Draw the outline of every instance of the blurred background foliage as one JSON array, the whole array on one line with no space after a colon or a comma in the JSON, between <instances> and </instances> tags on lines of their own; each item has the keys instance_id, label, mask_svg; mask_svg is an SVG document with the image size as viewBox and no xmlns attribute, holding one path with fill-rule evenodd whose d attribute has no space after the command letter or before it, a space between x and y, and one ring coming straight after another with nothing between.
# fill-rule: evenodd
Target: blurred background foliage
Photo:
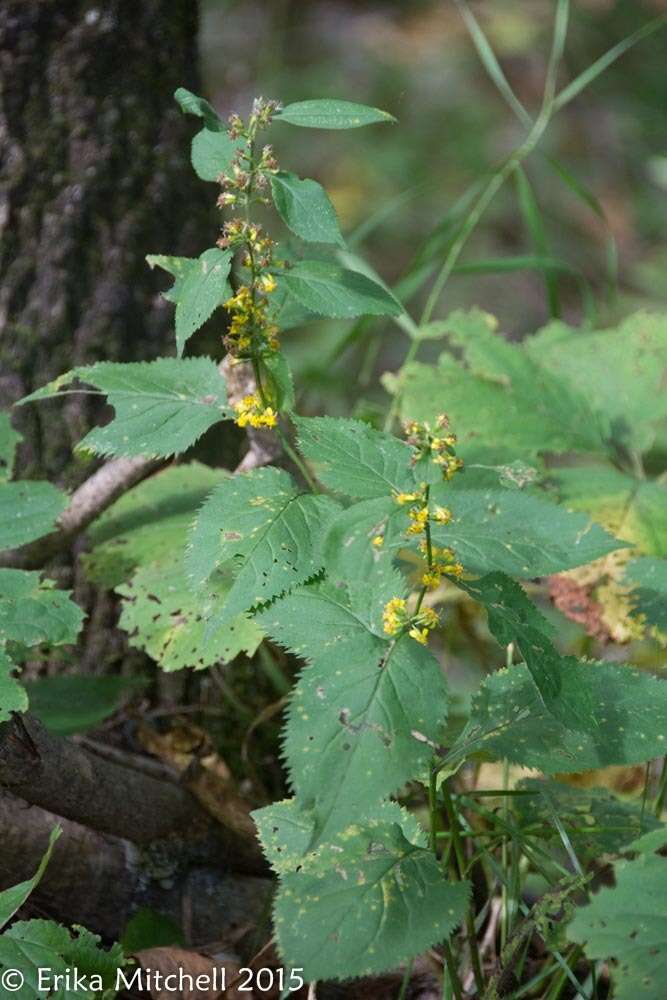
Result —
<instances>
[{"instance_id":1,"label":"blurred background foliage","mask_svg":"<svg viewBox=\"0 0 667 1000\"><path fill-rule=\"evenodd\" d=\"M397 116L398 126L314 135L307 130L275 128L272 135L281 165L320 180L331 194L346 233L387 282L394 285L417 257L429 233L445 221L471 184L481 181L523 139L525 129L505 104L481 64L456 4L442 0L343 2L339 0L203 0L200 38L204 89L220 112L245 111L256 92L288 102L311 97L341 97L379 106ZM596 324L611 324L639 306L663 306L667 295L662 277L667 259L662 238L667 184L667 77L664 72L664 32L659 31L637 44L555 117L526 168L543 219L547 252L583 276L592 291ZM374 404L387 402L377 387L377 375L401 364L407 340L395 327L376 325L349 345L349 324L322 322L284 340L306 395L300 404L309 409L372 414ZM551 38L554 4L549 0L485 0L471 5L520 101L533 115L539 110ZM453 275L435 315L476 304L497 316L506 335L516 339L542 326L549 316L541 273L525 270L500 273ZM562 88L603 53L667 7L665 0L581 0L573 5L566 50L557 85ZM465 250L463 264L534 253L512 183L502 189ZM563 317L572 323L583 320L581 277L559 276ZM570 184L563 183L542 153L555 157L568 172ZM618 282L610 282L611 236L616 245ZM412 299L412 314L418 317L429 285ZM605 217L585 202L595 198Z\"/></svg>"}]
</instances>

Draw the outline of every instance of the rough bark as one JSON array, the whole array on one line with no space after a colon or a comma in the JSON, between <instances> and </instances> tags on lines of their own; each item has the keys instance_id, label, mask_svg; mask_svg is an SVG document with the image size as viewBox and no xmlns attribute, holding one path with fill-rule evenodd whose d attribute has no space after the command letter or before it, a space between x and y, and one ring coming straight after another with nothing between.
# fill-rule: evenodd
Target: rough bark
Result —
<instances>
[{"instance_id":1,"label":"rough bark","mask_svg":"<svg viewBox=\"0 0 667 1000\"><path fill-rule=\"evenodd\" d=\"M0 786L35 805L98 831L144 846L168 837L187 855L189 847L201 857L224 857L239 870L260 871L266 869L257 842L249 837L242 837L213 823L210 816L184 787L104 758L79 745L51 734L34 717L15 715L12 720L0 726Z\"/></svg>"},{"instance_id":2,"label":"rough bark","mask_svg":"<svg viewBox=\"0 0 667 1000\"><path fill-rule=\"evenodd\" d=\"M73 366L103 359L127 361L154 357L171 349L172 308L156 294L165 281L146 267L143 256L150 251L195 255L212 224L206 188L193 174L188 156L191 127L173 102L173 91L179 84L197 90L196 49L197 3L187 0L67 0L5 0L0 7L0 295L0 406L5 406ZM74 397L24 408L15 418L26 435L19 461L20 474L78 481L81 473L70 464L71 447L101 412L95 397Z\"/></svg>"},{"instance_id":3,"label":"rough bark","mask_svg":"<svg viewBox=\"0 0 667 1000\"><path fill-rule=\"evenodd\" d=\"M31 897L30 904L68 924L81 924L111 940L117 939L136 909L148 906L170 917L182 928L188 943L195 946L230 937L241 927L255 924L264 912L272 885L268 879L232 874L223 867L186 869L165 856L140 850L127 840L93 831L6 793L0 793L0 891L32 876L46 848L51 830L58 825L63 832L55 845L51 861L42 881Z\"/></svg>"}]
</instances>

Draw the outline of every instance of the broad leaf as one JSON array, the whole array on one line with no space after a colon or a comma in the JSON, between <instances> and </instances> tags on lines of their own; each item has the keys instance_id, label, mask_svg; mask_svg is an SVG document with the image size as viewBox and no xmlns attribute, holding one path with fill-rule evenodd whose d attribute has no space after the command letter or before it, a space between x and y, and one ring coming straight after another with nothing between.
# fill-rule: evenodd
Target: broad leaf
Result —
<instances>
[{"instance_id":1,"label":"broad leaf","mask_svg":"<svg viewBox=\"0 0 667 1000\"><path fill-rule=\"evenodd\" d=\"M212 314L230 295L228 279L232 257L232 253L214 248L210 248L203 252L195 263L187 270L177 289L172 289L172 295L177 294L176 316L176 336L178 357L182 355L184 345L192 334L201 327Z\"/></svg>"},{"instance_id":2,"label":"broad leaf","mask_svg":"<svg viewBox=\"0 0 667 1000\"><path fill-rule=\"evenodd\" d=\"M94 429L79 443L78 448L106 455L142 455L165 457L187 450L210 426L233 415L227 405L226 384L215 363L209 358L198 357L186 359L161 358L156 361L124 364L105 362L74 369L21 401L22 403L52 397L74 379L96 386L107 398L116 411L115 420L103 427Z\"/></svg>"},{"instance_id":3,"label":"broad leaf","mask_svg":"<svg viewBox=\"0 0 667 1000\"><path fill-rule=\"evenodd\" d=\"M4 648L0 645L0 723L8 720L13 712L25 712L28 707L28 697L24 688L14 676L17 665L8 655Z\"/></svg>"},{"instance_id":4,"label":"broad leaf","mask_svg":"<svg viewBox=\"0 0 667 1000\"><path fill-rule=\"evenodd\" d=\"M312 467L317 477L323 484L336 492L360 499L391 496L393 492L408 491L415 488L415 479L411 465L412 450L409 446L395 437L377 430L360 421L326 417L304 418L295 416L294 421L297 428L299 448Z\"/></svg>"},{"instance_id":5,"label":"broad leaf","mask_svg":"<svg viewBox=\"0 0 667 1000\"><path fill-rule=\"evenodd\" d=\"M391 642L382 630L381 615L384 602L401 593L400 576L392 572L358 586L312 584L294 591L258 615L259 623L274 640L311 663L302 672L290 704L285 749L293 785L302 808L315 809L316 835L322 841L351 821L368 814L368 809L428 765L432 752L429 742L436 741L446 717L447 691L439 664L430 653L407 635Z\"/></svg>"},{"instance_id":6,"label":"broad leaf","mask_svg":"<svg viewBox=\"0 0 667 1000\"><path fill-rule=\"evenodd\" d=\"M235 156L244 143L231 138L226 131L215 130L205 127L192 139L191 154L191 162L197 176L206 181L216 181L220 175L229 173Z\"/></svg>"},{"instance_id":7,"label":"broad leaf","mask_svg":"<svg viewBox=\"0 0 667 1000\"><path fill-rule=\"evenodd\" d=\"M376 108L341 100L315 99L289 104L276 113L275 119L303 127L327 129L349 129L380 122L396 122L395 118L388 113Z\"/></svg>"},{"instance_id":8,"label":"broad leaf","mask_svg":"<svg viewBox=\"0 0 667 1000\"><path fill-rule=\"evenodd\" d=\"M286 963L303 968L305 979L338 979L372 974L392 969L446 939L463 919L470 894L469 883L449 883L432 852L407 840L399 824L372 820L353 824L343 830L312 857L305 857L300 871L284 875L274 909L274 924L281 954Z\"/></svg>"},{"instance_id":9,"label":"broad leaf","mask_svg":"<svg viewBox=\"0 0 667 1000\"><path fill-rule=\"evenodd\" d=\"M184 279L197 262L196 258L152 254L146 256L146 260L151 268L158 267L165 271L174 278L174 282L170 289L162 293L163 298L174 303L178 302Z\"/></svg>"},{"instance_id":10,"label":"broad leaf","mask_svg":"<svg viewBox=\"0 0 667 1000\"><path fill-rule=\"evenodd\" d=\"M28 880L0 892L0 928L4 927L25 902L42 877L49 862L54 845L61 833L61 829L57 826L51 832L46 850L34 875Z\"/></svg>"},{"instance_id":11,"label":"broad leaf","mask_svg":"<svg viewBox=\"0 0 667 1000\"><path fill-rule=\"evenodd\" d=\"M21 434L12 427L10 416L7 412L0 412L0 482L11 478L13 470L14 458L16 447L18 443L22 438Z\"/></svg>"},{"instance_id":12,"label":"broad leaf","mask_svg":"<svg viewBox=\"0 0 667 1000\"><path fill-rule=\"evenodd\" d=\"M402 308L396 299L380 285L358 272L345 269L334 264L320 261L300 261L288 270L275 272L280 284L304 307L314 313L335 318L352 318L364 315L400 315Z\"/></svg>"},{"instance_id":13,"label":"broad leaf","mask_svg":"<svg viewBox=\"0 0 667 1000\"><path fill-rule=\"evenodd\" d=\"M286 471L268 467L237 476L215 488L197 515L186 559L186 567L196 590L204 589L212 573L223 564L233 564L236 578L223 602L212 592L206 610L215 626L228 622L250 607L266 602L317 574L321 569L320 538L338 505L325 497L301 494Z\"/></svg>"},{"instance_id":14,"label":"broad leaf","mask_svg":"<svg viewBox=\"0 0 667 1000\"><path fill-rule=\"evenodd\" d=\"M49 533L55 526L57 519L67 505L67 496L50 483L43 481L25 481L6 483L0 482L0 549L7 549L22 545Z\"/></svg>"},{"instance_id":15,"label":"broad leaf","mask_svg":"<svg viewBox=\"0 0 667 1000\"><path fill-rule=\"evenodd\" d=\"M667 859L648 852L631 861L621 860L614 865L615 886L603 886L586 906L579 908L567 929L568 939L584 946L587 957L593 959L613 959L610 968L616 1000L663 1000L667 978L667 914L665 910L665 899L667 895Z\"/></svg>"},{"instance_id":16,"label":"broad leaf","mask_svg":"<svg viewBox=\"0 0 667 1000\"><path fill-rule=\"evenodd\" d=\"M183 548L193 519L193 513L204 501L214 486L229 478L229 472L195 462L165 469L136 486L122 497L91 526L88 535L94 548L82 558L89 578L108 589L129 579L137 566L160 560Z\"/></svg>"},{"instance_id":17,"label":"broad leaf","mask_svg":"<svg viewBox=\"0 0 667 1000\"><path fill-rule=\"evenodd\" d=\"M137 571L130 581L117 589L124 599L119 625L128 633L130 644L146 651L166 672L186 668L203 669L212 665L231 661L241 652L253 655L264 635L255 623L244 615L238 615L226 624L215 630L208 630L202 616L201 597L194 593L187 580L182 562L184 553L180 552L173 559L144 566ZM224 605L232 585L231 574L216 573L209 582L209 593L216 604Z\"/></svg>"},{"instance_id":18,"label":"broad leaf","mask_svg":"<svg viewBox=\"0 0 667 1000\"><path fill-rule=\"evenodd\" d=\"M45 642L55 645L75 642L84 616L81 608L70 599L69 592L55 589L52 581L41 581L39 573L12 569L0 569L0 643L11 641L27 646L32 646Z\"/></svg>"},{"instance_id":19,"label":"broad leaf","mask_svg":"<svg viewBox=\"0 0 667 1000\"><path fill-rule=\"evenodd\" d=\"M325 190L315 181L301 178L287 171L278 171L270 176L272 194L275 207L286 225L298 236L305 241L337 244L344 248L345 242L341 233L335 210Z\"/></svg>"},{"instance_id":20,"label":"broad leaf","mask_svg":"<svg viewBox=\"0 0 667 1000\"><path fill-rule=\"evenodd\" d=\"M478 573L499 570L520 578L529 578L555 573L588 563L624 546L624 542L613 538L584 514L571 512L540 497L517 490L453 490L445 484L431 488L433 501L450 509L454 517L449 525L432 527L435 544L453 547L467 571Z\"/></svg>"},{"instance_id":21,"label":"broad leaf","mask_svg":"<svg viewBox=\"0 0 667 1000\"><path fill-rule=\"evenodd\" d=\"M192 114L204 120L206 128L216 131L225 129L226 127L218 115L209 102L191 92L185 88L179 87L174 94L174 98L185 113Z\"/></svg>"},{"instance_id":22,"label":"broad leaf","mask_svg":"<svg viewBox=\"0 0 667 1000\"><path fill-rule=\"evenodd\" d=\"M470 720L449 756L457 761L470 752L481 751L548 774L563 772L581 772L611 765L641 763L665 753L667 742L664 720L667 715L667 683L625 665L591 662L572 663L573 684L580 684L582 697L593 703L599 725L588 733L574 732L547 711L527 668L522 665L494 672L484 683L473 699Z\"/></svg>"},{"instance_id":23,"label":"broad leaf","mask_svg":"<svg viewBox=\"0 0 667 1000\"><path fill-rule=\"evenodd\" d=\"M121 708L128 698L145 687L148 682L146 678L115 675L103 676L92 676L74 674L39 678L24 685L29 699L31 714L35 716L50 730L61 735L82 733L94 728Z\"/></svg>"},{"instance_id":24,"label":"broad leaf","mask_svg":"<svg viewBox=\"0 0 667 1000\"><path fill-rule=\"evenodd\" d=\"M626 580L634 587L631 598L637 613L645 617L649 625L656 626L662 633L667 633L667 560L647 557L632 561L628 566L626 572Z\"/></svg>"},{"instance_id":25,"label":"broad leaf","mask_svg":"<svg viewBox=\"0 0 667 1000\"><path fill-rule=\"evenodd\" d=\"M355 579L362 580L368 577L379 563L388 561L396 554L396 550L407 545L405 532L409 525L408 507L397 505L392 497L386 496L362 501L354 504L337 515L332 521L323 544L328 572L335 579ZM374 543L378 538L382 540L381 544Z\"/></svg>"},{"instance_id":26,"label":"broad leaf","mask_svg":"<svg viewBox=\"0 0 667 1000\"><path fill-rule=\"evenodd\" d=\"M596 704L591 701L588 687L581 682L578 661L573 657L562 657L550 640L554 630L541 615L518 584L501 573L491 573L479 580L471 582L458 581L458 585L487 609L490 630L501 646L506 647L512 642L518 646L546 708L564 726L570 729L594 731L597 727Z\"/></svg>"}]
</instances>

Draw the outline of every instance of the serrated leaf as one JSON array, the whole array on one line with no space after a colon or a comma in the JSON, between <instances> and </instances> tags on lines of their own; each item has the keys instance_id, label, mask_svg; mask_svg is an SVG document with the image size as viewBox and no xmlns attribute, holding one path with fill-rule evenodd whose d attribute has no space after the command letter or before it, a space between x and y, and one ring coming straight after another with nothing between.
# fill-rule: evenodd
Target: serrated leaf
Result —
<instances>
[{"instance_id":1,"label":"serrated leaf","mask_svg":"<svg viewBox=\"0 0 667 1000\"><path fill-rule=\"evenodd\" d=\"M326 497L301 494L287 472L267 466L235 477L214 490L197 515L186 558L186 567L195 588L201 591L214 571L225 564L234 562L235 580L223 604L212 593L206 609L211 617L211 627L221 625L252 606L266 602L317 574L322 568L319 539L338 505Z\"/></svg>"},{"instance_id":2,"label":"serrated leaf","mask_svg":"<svg viewBox=\"0 0 667 1000\"><path fill-rule=\"evenodd\" d=\"M335 244L344 248L345 244L335 210L324 188L314 180L300 178L293 173L282 170L270 175L270 179L273 201L276 209L287 226L298 236L305 241Z\"/></svg>"},{"instance_id":3,"label":"serrated leaf","mask_svg":"<svg viewBox=\"0 0 667 1000\"><path fill-rule=\"evenodd\" d=\"M326 486L339 493L361 499L389 496L394 492L408 491L415 488L415 479L411 464L412 451L408 445L393 436L374 429L361 421L326 417L295 417L294 421L297 428L299 449L312 466L318 479Z\"/></svg>"},{"instance_id":4,"label":"serrated leaf","mask_svg":"<svg viewBox=\"0 0 667 1000\"><path fill-rule=\"evenodd\" d=\"M300 261L288 270L275 272L279 282L303 307L316 314L337 318L353 318L364 315L398 315L403 311L399 302L380 285L358 272L345 269L335 264L319 261Z\"/></svg>"},{"instance_id":5,"label":"serrated leaf","mask_svg":"<svg viewBox=\"0 0 667 1000\"><path fill-rule=\"evenodd\" d=\"M4 480L10 479L13 471L14 457L17 444L22 440L22 435L12 427L10 414L5 412L0 412L0 483Z\"/></svg>"},{"instance_id":6,"label":"serrated leaf","mask_svg":"<svg viewBox=\"0 0 667 1000\"><path fill-rule=\"evenodd\" d=\"M196 461L188 464L170 467L150 477L131 489L96 520L89 530L88 536L93 546L92 550L82 557L85 571L93 581L107 588L112 588L129 579L138 566L160 560L183 548L193 520L193 514L202 504L214 486L229 478L227 470L213 469Z\"/></svg>"},{"instance_id":7,"label":"serrated leaf","mask_svg":"<svg viewBox=\"0 0 667 1000\"><path fill-rule=\"evenodd\" d=\"M25 984L20 991L12 994L22 1000L44 995L44 990L40 988L40 970L45 971L53 984L58 973L63 977L56 993L48 992L59 1000L94 1000L103 991L114 990L117 970L126 963L121 945L114 945L108 952L99 947L101 938L78 926L74 937L66 927L49 920L36 919L16 923L0 937L0 967L18 969L23 975ZM71 972L74 968L91 988L79 989ZM96 989L98 977L102 990Z\"/></svg>"},{"instance_id":8,"label":"serrated leaf","mask_svg":"<svg viewBox=\"0 0 667 1000\"><path fill-rule=\"evenodd\" d=\"M315 99L288 104L274 115L274 119L303 127L327 129L348 129L376 123L396 122L392 115L379 109L347 101L326 99Z\"/></svg>"},{"instance_id":9,"label":"serrated leaf","mask_svg":"<svg viewBox=\"0 0 667 1000\"><path fill-rule=\"evenodd\" d=\"M177 291L177 301L175 318L176 328L177 354L181 356L185 344L191 335L203 325L220 305L228 298L230 291L228 280L232 257L231 252L210 248L203 252L193 266L187 269Z\"/></svg>"},{"instance_id":10,"label":"serrated leaf","mask_svg":"<svg viewBox=\"0 0 667 1000\"><path fill-rule=\"evenodd\" d=\"M275 408L279 411L291 411L295 404L295 394L293 378L289 364L282 351L276 351L262 357L262 370L268 374L269 390L269 397L275 401Z\"/></svg>"},{"instance_id":11,"label":"serrated leaf","mask_svg":"<svg viewBox=\"0 0 667 1000\"><path fill-rule=\"evenodd\" d=\"M545 829L539 835L546 840L559 840L560 836L553 819L554 812L565 828L580 862L585 866L591 861L598 861L603 854L620 853L639 833L660 829L667 832L667 828L638 804L620 799L604 788L580 788L555 781L530 778L518 782L517 789L534 793L529 796L518 796L512 800L514 809L523 824L541 824Z\"/></svg>"},{"instance_id":12,"label":"serrated leaf","mask_svg":"<svg viewBox=\"0 0 667 1000\"><path fill-rule=\"evenodd\" d=\"M315 836L322 841L351 821L368 814L368 809L426 766L433 752L429 743L437 740L447 712L447 691L440 667L432 655L407 635L393 641L382 632L381 615L383 603L402 592L400 577L393 571L358 586L312 584L292 592L258 615L258 622L274 640L311 663L303 671L289 705L285 750L293 785L301 807L315 810Z\"/></svg>"},{"instance_id":13,"label":"serrated leaf","mask_svg":"<svg viewBox=\"0 0 667 1000\"><path fill-rule=\"evenodd\" d=\"M481 573L498 570L520 578L529 578L555 573L588 563L626 545L611 536L584 514L571 512L535 495L516 490L452 490L446 483L430 488L433 502L452 510L453 521L445 526L434 525L431 531L436 545L453 547L467 571Z\"/></svg>"},{"instance_id":14,"label":"serrated leaf","mask_svg":"<svg viewBox=\"0 0 667 1000\"><path fill-rule=\"evenodd\" d=\"M0 645L0 722L7 721L13 712L25 712L28 707L28 697L25 689L14 676L17 665L8 655L4 648Z\"/></svg>"},{"instance_id":15,"label":"serrated leaf","mask_svg":"<svg viewBox=\"0 0 667 1000\"><path fill-rule=\"evenodd\" d=\"M72 674L39 678L24 685L30 704L31 714L38 718L50 731L64 736L85 732L94 728L121 708L131 695L145 687L148 682L146 678L117 676L92 676Z\"/></svg>"},{"instance_id":16,"label":"serrated leaf","mask_svg":"<svg viewBox=\"0 0 667 1000\"><path fill-rule=\"evenodd\" d=\"M220 130L224 130L226 127L215 110L208 101L196 95L185 88L179 87L174 94L174 98L185 113L191 114L203 119L206 127L215 131Z\"/></svg>"},{"instance_id":17,"label":"serrated leaf","mask_svg":"<svg viewBox=\"0 0 667 1000\"><path fill-rule=\"evenodd\" d=\"M241 652L253 655L264 635L254 621L241 614L215 630L208 630L202 615L201 597L194 593L186 577L182 550L170 560L142 566L127 583L116 589L124 599L119 625L128 633L131 646L144 650L167 672L187 668L204 669L217 663L230 662ZM210 599L223 605L233 584L231 574L215 573L208 585Z\"/></svg>"},{"instance_id":18,"label":"serrated leaf","mask_svg":"<svg viewBox=\"0 0 667 1000\"><path fill-rule=\"evenodd\" d=\"M323 546L328 572L335 579L366 579L379 563L391 560L401 546L406 545L405 531L409 525L408 508L396 504L393 498L386 496L361 501L340 512L332 521L324 540ZM374 545L374 539L382 538L382 545Z\"/></svg>"},{"instance_id":19,"label":"serrated leaf","mask_svg":"<svg viewBox=\"0 0 667 1000\"><path fill-rule=\"evenodd\" d=\"M42 877L50 860L53 848L62 831L59 827L55 827L51 832L46 850L34 875L28 880L0 892L0 928L4 927L25 902Z\"/></svg>"},{"instance_id":20,"label":"serrated leaf","mask_svg":"<svg viewBox=\"0 0 667 1000\"><path fill-rule=\"evenodd\" d=\"M409 842L398 824L374 820L349 826L319 850L313 863L306 857L301 871L283 876L274 909L274 925L282 957L290 965L303 967L305 979L337 979L373 974L394 968L448 937L464 917L470 893L469 883L448 883L433 853Z\"/></svg>"},{"instance_id":21,"label":"serrated leaf","mask_svg":"<svg viewBox=\"0 0 667 1000\"><path fill-rule=\"evenodd\" d=\"M85 367L76 368L20 401L24 403L51 397L74 379L96 386L107 398L116 411L114 420L103 427L94 429L79 443L78 448L104 455L167 457L187 450L210 427L222 420L228 419L234 414L228 407L225 381L214 362L209 358L198 357L186 359L161 358L151 362L123 363L101 362Z\"/></svg>"},{"instance_id":22,"label":"serrated leaf","mask_svg":"<svg viewBox=\"0 0 667 1000\"><path fill-rule=\"evenodd\" d=\"M643 554L667 557L667 486L656 481L639 480L611 467L588 466L549 470L549 480L554 486L562 503L571 509L588 513L615 534L635 544Z\"/></svg>"},{"instance_id":23,"label":"serrated leaf","mask_svg":"<svg viewBox=\"0 0 667 1000\"><path fill-rule=\"evenodd\" d=\"M667 560L647 557L643 557L629 563L626 569L626 580L634 586L631 598L635 612L644 616L649 624L656 627L663 632L667 632Z\"/></svg>"},{"instance_id":24,"label":"serrated leaf","mask_svg":"<svg viewBox=\"0 0 667 1000\"><path fill-rule=\"evenodd\" d=\"M667 395L664 390L667 367L667 316L640 312L624 321L618 328L599 331L581 331L558 322L553 323L526 341L526 350L530 357L578 392L587 394L598 411L604 413L614 432L614 438L629 448L645 452L653 444L658 423L667 417Z\"/></svg>"},{"instance_id":25,"label":"serrated leaf","mask_svg":"<svg viewBox=\"0 0 667 1000\"><path fill-rule=\"evenodd\" d=\"M17 547L47 534L53 529L58 518L67 505L68 497L47 481L25 481L0 483L0 549L7 549Z\"/></svg>"},{"instance_id":26,"label":"serrated leaf","mask_svg":"<svg viewBox=\"0 0 667 1000\"><path fill-rule=\"evenodd\" d=\"M621 860L614 865L615 886L603 886L586 905L577 910L567 929L568 939L583 945L587 956L592 959L613 959L610 968L615 1000L663 1000L667 978L667 916L664 903L667 892L667 860L653 854L642 854L635 861Z\"/></svg>"},{"instance_id":27,"label":"serrated leaf","mask_svg":"<svg viewBox=\"0 0 667 1000\"><path fill-rule=\"evenodd\" d=\"M52 581L41 581L39 573L12 569L0 568L0 643L12 641L29 647L44 642L55 645L75 642L84 617L82 609L71 600L68 591L54 589Z\"/></svg>"},{"instance_id":28,"label":"serrated leaf","mask_svg":"<svg viewBox=\"0 0 667 1000\"><path fill-rule=\"evenodd\" d=\"M581 683L577 660L573 657L562 657L551 641L553 630L517 583L501 573L491 573L476 581L458 581L458 585L486 608L490 630L501 646L505 647L512 643L517 645L548 711L564 726L572 730L596 730L597 722L587 686Z\"/></svg>"},{"instance_id":29,"label":"serrated leaf","mask_svg":"<svg viewBox=\"0 0 667 1000\"><path fill-rule=\"evenodd\" d=\"M215 182L221 174L229 174L235 154L244 146L243 142L231 138L226 131L215 130L205 127L193 137L191 148L191 162L197 176L202 180Z\"/></svg>"},{"instance_id":30,"label":"serrated leaf","mask_svg":"<svg viewBox=\"0 0 667 1000\"><path fill-rule=\"evenodd\" d=\"M473 699L470 719L451 755L457 759L466 752L480 751L550 774L562 772L581 772L611 765L640 763L664 753L667 743L664 720L667 715L667 683L625 665L593 662L573 663L570 668L576 676L573 683L580 685L582 695L594 705L599 726L591 731L574 733L547 711L526 666L522 665L495 672L485 681Z\"/></svg>"}]
</instances>

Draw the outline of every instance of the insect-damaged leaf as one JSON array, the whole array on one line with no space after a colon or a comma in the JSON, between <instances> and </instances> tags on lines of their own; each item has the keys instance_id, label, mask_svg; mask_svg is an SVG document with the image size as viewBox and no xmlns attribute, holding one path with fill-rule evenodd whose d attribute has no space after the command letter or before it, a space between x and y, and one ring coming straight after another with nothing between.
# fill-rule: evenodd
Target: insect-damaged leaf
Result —
<instances>
[{"instance_id":1,"label":"insect-damaged leaf","mask_svg":"<svg viewBox=\"0 0 667 1000\"><path fill-rule=\"evenodd\" d=\"M81 608L71 600L68 591L55 589L51 580L42 581L38 572L30 572L14 569L0 568L0 644L11 641L27 646L32 646L45 642L55 645L75 642L84 617Z\"/></svg>"},{"instance_id":2,"label":"insect-damaged leaf","mask_svg":"<svg viewBox=\"0 0 667 1000\"><path fill-rule=\"evenodd\" d=\"M54 527L57 519L67 505L67 496L53 485L44 481L33 481L26 480L15 482L0 482L0 550L22 545L49 533Z\"/></svg>"},{"instance_id":3,"label":"insect-damaged leaf","mask_svg":"<svg viewBox=\"0 0 667 1000\"><path fill-rule=\"evenodd\" d=\"M197 515L186 558L186 567L195 588L202 592L214 570L226 563L234 569L234 583L223 602L212 595L207 608L213 628L229 621L241 612L270 600L317 574L323 566L320 548L320 539L337 506L331 499L301 493L285 471L268 467L237 476L214 489Z\"/></svg>"},{"instance_id":4,"label":"insect-damaged leaf","mask_svg":"<svg viewBox=\"0 0 667 1000\"><path fill-rule=\"evenodd\" d=\"M0 645L0 722L7 721L13 712L22 712L28 709L28 698L26 692L14 675L16 665L6 652L4 648Z\"/></svg>"}]
</instances>

